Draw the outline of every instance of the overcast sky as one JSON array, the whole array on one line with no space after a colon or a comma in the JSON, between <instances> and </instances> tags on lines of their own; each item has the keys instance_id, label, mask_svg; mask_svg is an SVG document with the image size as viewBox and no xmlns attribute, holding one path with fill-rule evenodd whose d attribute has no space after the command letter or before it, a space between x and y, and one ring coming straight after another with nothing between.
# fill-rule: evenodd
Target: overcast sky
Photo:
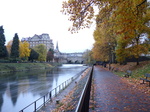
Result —
<instances>
[{"instance_id":1,"label":"overcast sky","mask_svg":"<svg viewBox=\"0 0 150 112\"><path fill-rule=\"evenodd\" d=\"M75 34L71 34L68 30L68 29L71 25L71 21L68 21L68 16L64 15L60 12L63 0L0 0L0 5L1 3L0 10L0 27L2 24L5 31L6 43L11 40L13 39L15 33L19 33L18 34L20 40L24 37L31 37L35 35L35 34L40 35L43 33L47 33L49 34L51 39L53 39L54 47L56 47L56 43L58 40L59 50L62 52L82 52L86 50L87 49L91 49L93 45L94 41L93 36L94 25L89 29L85 29L78 32L80 33Z\"/></svg>"}]
</instances>

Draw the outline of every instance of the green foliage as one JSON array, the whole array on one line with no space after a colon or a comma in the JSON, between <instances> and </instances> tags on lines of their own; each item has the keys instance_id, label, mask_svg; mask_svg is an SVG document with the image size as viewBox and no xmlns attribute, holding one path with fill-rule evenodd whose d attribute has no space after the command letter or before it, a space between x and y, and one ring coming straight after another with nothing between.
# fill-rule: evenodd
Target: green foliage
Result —
<instances>
[{"instance_id":1,"label":"green foliage","mask_svg":"<svg viewBox=\"0 0 150 112\"><path fill-rule=\"evenodd\" d=\"M3 26L0 26L0 58L4 58L8 56L8 54L5 44L5 38Z\"/></svg>"},{"instance_id":2,"label":"green foliage","mask_svg":"<svg viewBox=\"0 0 150 112\"><path fill-rule=\"evenodd\" d=\"M144 79L144 74L149 73L150 73L150 68L149 70L150 64L149 64L142 66L142 67L135 70L133 72L132 78L139 78L143 77Z\"/></svg>"},{"instance_id":3,"label":"green foliage","mask_svg":"<svg viewBox=\"0 0 150 112\"><path fill-rule=\"evenodd\" d=\"M85 64L91 65L89 64L94 64L95 62L94 58L92 56L92 51L90 50L86 50L84 53L83 57L85 61Z\"/></svg>"},{"instance_id":4,"label":"green foliage","mask_svg":"<svg viewBox=\"0 0 150 112\"><path fill-rule=\"evenodd\" d=\"M13 58L19 58L19 38L17 33L16 33L13 39L13 42L11 48L11 52L10 56Z\"/></svg>"},{"instance_id":5,"label":"green foliage","mask_svg":"<svg viewBox=\"0 0 150 112\"><path fill-rule=\"evenodd\" d=\"M29 49L31 50L30 55L28 59L30 59L28 60L33 62L34 60L38 60L39 54L33 49Z\"/></svg>"},{"instance_id":6,"label":"green foliage","mask_svg":"<svg viewBox=\"0 0 150 112\"><path fill-rule=\"evenodd\" d=\"M38 69L38 70L47 68L51 68L52 66L50 64L46 63L2 63L4 64L0 64L0 73L3 72L19 71L34 70Z\"/></svg>"},{"instance_id":7,"label":"green foliage","mask_svg":"<svg viewBox=\"0 0 150 112\"><path fill-rule=\"evenodd\" d=\"M34 49L39 55L38 60L41 61L46 61L47 50L45 45L44 44L40 44L36 46L35 45Z\"/></svg>"}]
</instances>

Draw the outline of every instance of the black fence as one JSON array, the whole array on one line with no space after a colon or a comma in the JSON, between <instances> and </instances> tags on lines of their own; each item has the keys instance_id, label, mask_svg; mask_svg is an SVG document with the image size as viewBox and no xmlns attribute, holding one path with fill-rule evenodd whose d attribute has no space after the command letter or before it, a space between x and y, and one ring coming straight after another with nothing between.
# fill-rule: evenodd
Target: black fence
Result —
<instances>
[{"instance_id":1,"label":"black fence","mask_svg":"<svg viewBox=\"0 0 150 112\"><path fill-rule=\"evenodd\" d=\"M83 90L78 103L77 107L75 112L88 112L89 110L89 106L90 94L92 79L93 73L93 69L94 65L89 73L90 74L86 83Z\"/></svg>"},{"instance_id":2,"label":"black fence","mask_svg":"<svg viewBox=\"0 0 150 112\"><path fill-rule=\"evenodd\" d=\"M142 61L149 61L150 59L150 57L146 56L140 56L139 59L140 63ZM129 62L136 62L138 60L136 58L132 56L131 58L127 58L126 61Z\"/></svg>"},{"instance_id":3,"label":"black fence","mask_svg":"<svg viewBox=\"0 0 150 112\"><path fill-rule=\"evenodd\" d=\"M73 81L83 73L81 72L83 72L88 68L85 68L85 69L76 75L72 77L55 88L53 89L49 92L35 101L30 104L18 112L35 112L41 108L42 107L46 105L46 103L50 101L51 99L52 101L52 98L56 96L64 89Z\"/></svg>"}]
</instances>

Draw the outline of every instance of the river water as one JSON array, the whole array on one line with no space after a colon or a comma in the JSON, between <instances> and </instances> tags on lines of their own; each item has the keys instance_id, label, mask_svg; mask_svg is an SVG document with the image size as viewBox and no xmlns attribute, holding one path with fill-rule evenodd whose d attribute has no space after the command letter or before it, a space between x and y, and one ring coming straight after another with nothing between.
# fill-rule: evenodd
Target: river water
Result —
<instances>
[{"instance_id":1,"label":"river water","mask_svg":"<svg viewBox=\"0 0 150 112\"><path fill-rule=\"evenodd\" d=\"M53 69L45 70L37 70L21 72L11 73L4 74L0 74L0 112L17 112L36 100L50 91L54 88L62 83L68 79L74 76L86 68L86 66L75 64L76 65L70 64L65 64L61 66Z\"/></svg>"}]
</instances>

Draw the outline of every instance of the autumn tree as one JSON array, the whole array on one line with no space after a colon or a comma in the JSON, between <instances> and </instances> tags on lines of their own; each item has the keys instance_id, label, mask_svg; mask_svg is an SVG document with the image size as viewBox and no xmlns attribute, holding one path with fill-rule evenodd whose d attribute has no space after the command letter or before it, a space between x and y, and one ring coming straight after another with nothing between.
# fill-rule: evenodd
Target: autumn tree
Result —
<instances>
[{"instance_id":1,"label":"autumn tree","mask_svg":"<svg viewBox=\"0 0 150 112\"><path fill-rule=\"evenodd\" d=\"M101 13L96 16L97 17L96 20L96 28L93 34L93 35L95 42L93 46L92 52L93 50L93 55L94 59L96 59L98 61L105 61L114 62L114 59L112 60L114 54L114 50L116 46L116 34L115 36L113 25L114 27L114 23L110 20L109 19L111 15L111 14L107 12L107 16L105 15L106 13L98 12ZM99 18L103 18L104 19L99 19Z\"/></svg>"},{"instance_id":2,"label":"autumn tree","mask_svg":"<svg viewBox=\"0 0 150 112\"><path fill-rule=\"evenodd\" d=\"M110 0L67 0L69 1L64 1L62 5L62 13L69 16L69 20L73 22L72 27L68 29L71 30L69 31L75 32L83 28L89 28L93 22L95 10L93 9L98 9L100 12L102 9L106 9L107 10L103 10L109 12L110 12L116 9L118 2L122 2L124 0L112 0L114 1ZM103 18L99 18L100 20ZM107 7L107 9L105 8Z\"/></svg>"},{"instance_id":3,"label":"autumn tree","mask_svg":"<svg viewBox=\"0 0 150 112\"><path fill-rule=\"evenodd\" d=\"M22 58L26 60L27 60L30 55L29 43L25 41L24 42L20 42L19 46L19 50L20 58Z\"/></svg>"},{"instance_id":4,"label":"autumn tree","mask_svg":"<svg viewBox=\"0 0 150 112\"><path fill-rule=\"evenodd\" d=\"M53 49L50 48L48 52L47 53L47 57L46 58L47 62L48 62L52 61L54 57L54 53Z\"/></svg>"},{"instance_id":5,"label":"autumn tree","mask_svg":"<svg viewBox=\"0 0 150 112\"><path fill-rule=\"evenodd\" d=\"M108 43L102 39L104 39L103 33L102 35L102 32L100 32L100 29L96 29L98 30L95 30L93 34L95 40L95 44L94 42L92 50L93 54L92 54L94 59L97 61L108 61L109 59L107 45Z\"/></svg>"},{"instance_id":6,"label":"autumn tree","mask_svg":"<svg viewBox=\"0 0 150 112\"><path fill-rule=\"evenodd\" d=\"M68 29L72 32L75 32L81 29L86 27L89 28L93 20L94 14L94 9L96 5L98 10L99 8L99 12L95 19L96 25L96 30L99 30L97 35L101 35L96 37L101 38L94 44L93 55L97 57L98 52L100 53L103 48L103 54L108 54L109 51L116 53L117 59L117 61L122 62L124 62L127 57L134 56L137 60L137 64L140 64L139 63L138 59L141 54L142 52L147 53L147 49L140 43L142 42L141 35L145 34L149 35L146 37L149 37L150 32L148 23L150 19L150 15L149 6L147 0L70 0L63 2L63 8L62 12L67 15L69 15L69 20L73 22L72 28ZM132 50L127 48L132 47ZM140 50L143 49L144 47L144 50Z\"/></svg>"},{"instance_id":7,"label":"autumn tree","mask_svg":"<svg viewBox=\"0 0 150 112\"><path fill-rule=\"evenodd\" d=\"M4 58L8 56L8 54L5 44L5 40L6 42L5 38L3 26L0 26L0 58Z\"/></svg>"},{"instance_id":8,"label":"autumn tree","mask_svg":"<svg viewBox=\"0 0 150 112\"><path fill-rule=\"evenodd\" d=\"M34 49L39 55L38 60L41 61L46 61L47 50L45 45L44 44L40 44L36 46L35 45Z\"/></svg>"},{"instance_id":9,"label":"autumn tree","mask_svg":"<svg viewBox=\"0 0 150 112\"><path fill-rule=\"evenodd\" d=\"M9 57L11 53L11 48L13 40L11 40L7 43L6 47L8 52Z\"/></svg>"},{"instance_id":10,"label":"autumn tree","mask_svg":"<svg viewBox=\"0 0 150 112\"><path fill-rule=\"evenodd\" d=\"M149 29L149 27L145 25L149 20L150 18L146 15L149 14L146 3L148 3L144 0L138 0L140 1L135 1L123 2L119 4L122 5L124 4L124 6L123 8L119 8L116 12L117 16L116 17L116 22L117 26L116 29L116 33L118 37L118 44L116 52L118 61L124 61L126 57L134 56L137 60L137 65L139 64L139 60L138 60L140 55L145 52L148 51L141 43L142 43L142 35L145 34L150 34ZM132 47L129 49L127 48Z\"/></svg>"}]
</instances>

